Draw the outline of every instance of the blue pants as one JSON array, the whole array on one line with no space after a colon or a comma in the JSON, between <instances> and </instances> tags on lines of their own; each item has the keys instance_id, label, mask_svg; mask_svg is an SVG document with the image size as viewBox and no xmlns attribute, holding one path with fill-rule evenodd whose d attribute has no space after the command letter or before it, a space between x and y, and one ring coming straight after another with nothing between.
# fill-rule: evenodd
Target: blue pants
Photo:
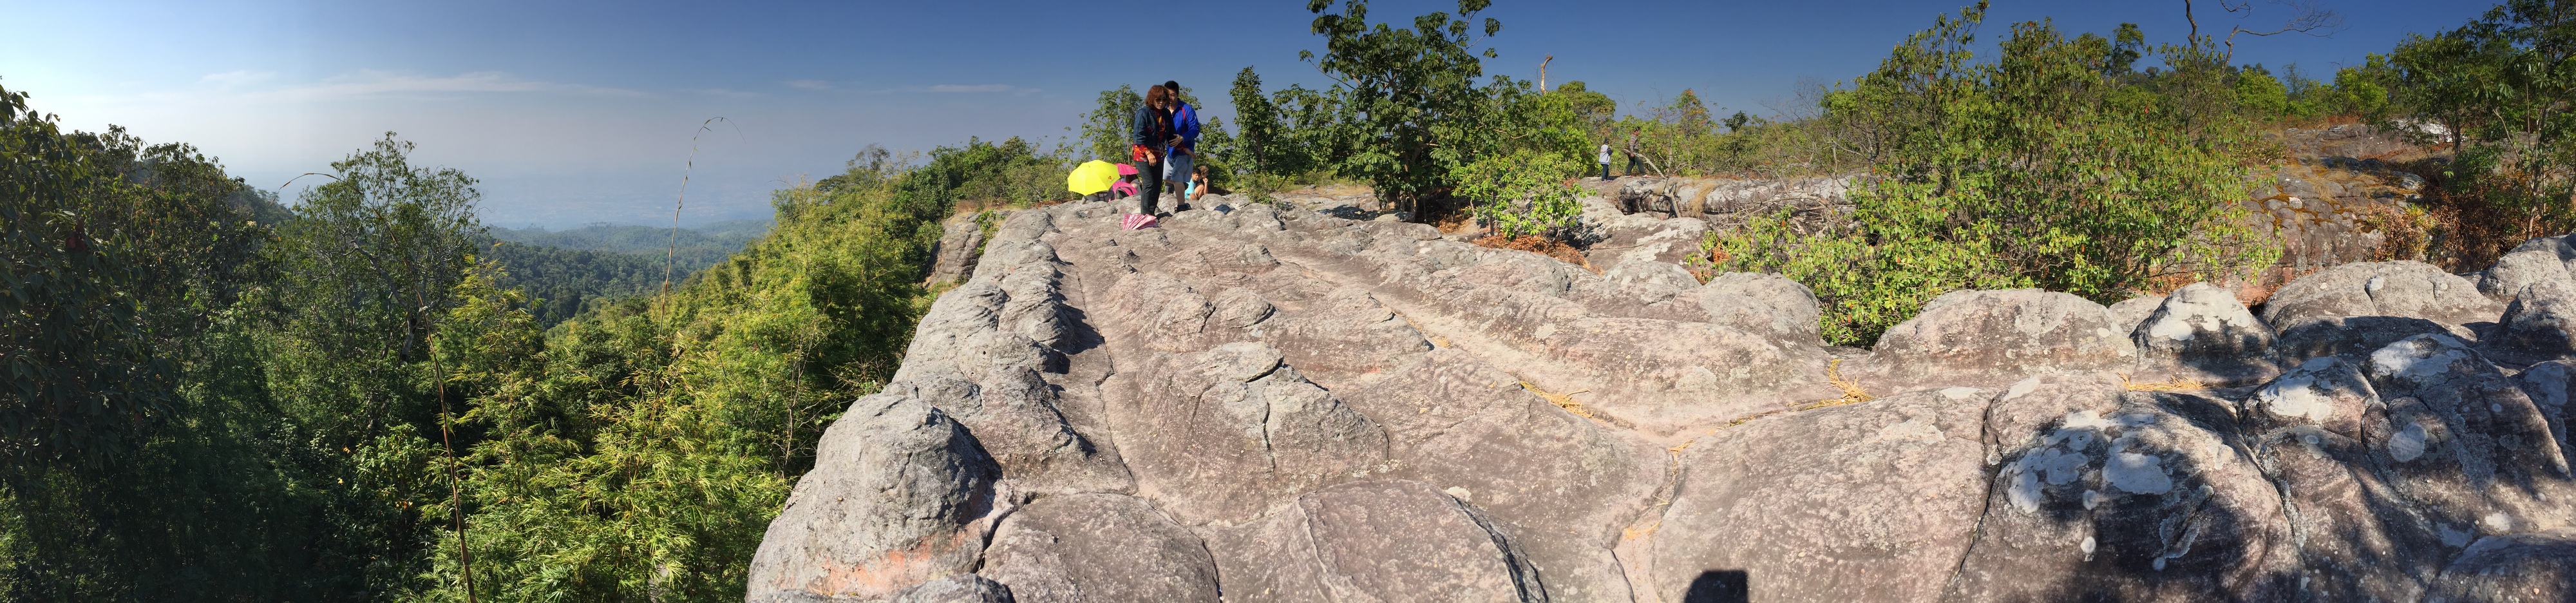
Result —
<instances>
[{"instance_id":1,"label":"blue pants","mask_svg":"<svg viewBox=\"0 0 2576 603\"><path fill-rule=\"evenodd\" d=\"M1183 194L1177 205L1187 205L1188 199L1184 183L1190 183L1193 160L1191 156L1175 153L1166 158L1162 180L1175 192Z\"/></svg>"}]
</instances>

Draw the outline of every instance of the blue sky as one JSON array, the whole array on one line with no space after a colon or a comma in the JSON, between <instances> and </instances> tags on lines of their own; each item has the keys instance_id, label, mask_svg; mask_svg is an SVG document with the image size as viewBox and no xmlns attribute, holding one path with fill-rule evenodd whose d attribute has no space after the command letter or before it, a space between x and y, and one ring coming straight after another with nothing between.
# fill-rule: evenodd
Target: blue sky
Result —
<instances>
[{"instance_id":1,"label":"blue sky","mask_svg":"<svg viewBox=\"0 0 2576 603\"><path fill-rule=\"evenodd\" d=\"M979 137L1063 137L1103 89L1178 79L1229 116L1222 92L1238 69L1254 65L1272 87L1324 81L1296 53L1318 47L1302 2L494 2L118 1L0 0L0 14L17 24L0 42L0 87L34 94L31 104L82 130L122 124L151 142L192 142L256 186L275 190L296 174L317 171L389 130L419 144L416 161L462 169L483 180L485 218L496 225L567 227L592 222L667 223L695 131L710 116L729 120L700 139L683 223L767 217L769 192L803 177L828 177L866 143L917 150ZM1967 0L1900 1L1540 3L1500 0L1484 14L1504 22L1486 72L1533 78L1542 55L1553 55L1549 81L1582 80L1633 107L1693 89L1711 105L1765 115L1790 108L1802 86L1831 84L1869 70L1896 43ZM2238 63L2297 64L2319 74L2386 50L2405 35L2457 27L2489 3L2315 0L2345 16L2345 28L2328 38L2292 35L2238 38ZM2052 18L2062 30L2106 32L2121 22L2141 23L2151 42L2178 42L2185 32L2181 2L1995 2L1988 32L2008 22ZM2232 14L2205 0L2196 7L2204 31L2275 27L2291 10L2282 3L2252 0L2248 13ZM1455 3L1383 0L1370 5L1373 19L1401 22Z\"/></svg>"}]
</instances>

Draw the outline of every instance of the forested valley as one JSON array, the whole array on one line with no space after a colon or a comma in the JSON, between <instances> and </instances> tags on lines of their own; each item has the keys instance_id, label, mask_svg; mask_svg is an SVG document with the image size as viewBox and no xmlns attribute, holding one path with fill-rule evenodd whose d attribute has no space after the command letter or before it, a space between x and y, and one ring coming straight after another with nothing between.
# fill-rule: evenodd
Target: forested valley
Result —
<instances>
[{"instance_id":1,"label":"forested valley","mask_svg":"<svg viewBox=\"0 0 2576 603\"><path fill-rule=\"evenodd\" d=\"M1125 158L1122 125L1140 98L1124 86L1107 92L1066 144L976 140L915 154L863 149L841 173L775 191L766 232L682 237L667 229L595 229L591 248L480 223L473 176L412 161L413 145L393 133L331 165L326 179L283 200L226 173L222 163L185 143L70 130L30 109L27 91L0 89L1 358L10 376L0 395L0 601L738 601L752 552L844 404L881 386L899 366L916 321L940 290L923 280L946 220L1071 198L1061 184L1077 160ZM2282 159L2265 134L2289 127L2363 123L2410 134L2443 154L2403 168L2431 176L2433 194L2389 225L2422 233L2410 259L2490 258L2527 237L2576 229L2576 1L2512 0L2478 21L2409 41L2320 78L2235 62L2218 37L2197 33L2153 46L2137 27L2070 35L2043 21L1980 34L1983 6L1942 17L1871 72L1815 93L1789 115L1715 115L1691 93L1628 109L1577 81L1551 86L1484 73L1482 39L1502 32L1479 0L1396 27L1368 23L1361 2L1315 4L1313 65L1337 85L1268 89L1250 67L1231 82L1232 124L1210 120L1203 148L1218 185L1256 201L1308 184L1364 184L1410 219L1579 243L1575 185L1597 146L1636 137L1664 172L1745 177L1865 175L1856 213L1826 231L1793 231L1784 217L1706 240L1712 268L1780 273L1815 289L1829 342L1866 342L1942 291L2039 286L2105 300L2269 263L2274 255L2231 203L2258 196L2243 169ZM2002 40L1998 57L1977 57L1979 35Z\"/></svg>"}]
</instances>

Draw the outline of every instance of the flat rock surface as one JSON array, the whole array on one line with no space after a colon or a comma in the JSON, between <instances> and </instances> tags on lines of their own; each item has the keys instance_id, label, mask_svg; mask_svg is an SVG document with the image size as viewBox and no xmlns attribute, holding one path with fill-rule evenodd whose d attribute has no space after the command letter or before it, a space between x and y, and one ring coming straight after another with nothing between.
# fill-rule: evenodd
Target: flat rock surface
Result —
<instances>
[{"instance_id":1,"label":"flat rock surface","mask_svg":"<svg viewBox=\"0 0 2576 603\"><path fill-rule=\"evenodd\" d=\"M2576 490L2569 473L2569 386L2576 381L2565 303L2564 240L2536 240L2512 266L2475 281L2408 261L2332 266L2287 283L2257 314L2223 288L2200 285L2111 305L2042 290L1947 292L1866 350L1825 348L1814 293L1778 275L1712 272L1693 262L1712 215L1751 208L1840 211L1848 180L1776 182L1625 179L1616 198L1585 198L1583 262L1466 244L1464 235L1395 220L1366 197L1309 190L1278 206L1220 197L1145 230L1120 230L1114 204L1082 201L950 224L934 272L955 283L923 316L903 365L880 393L852 402L768 531L748 575L750 601L1949 601L2463 601L2563 595Z\"/></svg>"}]
</instances>

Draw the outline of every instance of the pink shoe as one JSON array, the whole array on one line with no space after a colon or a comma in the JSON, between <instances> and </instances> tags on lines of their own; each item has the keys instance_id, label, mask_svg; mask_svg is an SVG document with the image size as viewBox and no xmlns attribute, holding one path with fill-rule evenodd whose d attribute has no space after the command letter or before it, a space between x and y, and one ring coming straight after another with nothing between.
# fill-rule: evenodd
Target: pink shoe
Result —
<instances>
[{"instance_id":1,"label":"pink shoe","mask_svg":"<svg viewBox=\"0 0 2576 603\"><path fill-rule=\"evenodd\" d=\"M1154 216L1145 214L1126 214L1122 220L1122 229L1133 230L1158 226L1158 221Z\"/></svg>"}]
</instances>

